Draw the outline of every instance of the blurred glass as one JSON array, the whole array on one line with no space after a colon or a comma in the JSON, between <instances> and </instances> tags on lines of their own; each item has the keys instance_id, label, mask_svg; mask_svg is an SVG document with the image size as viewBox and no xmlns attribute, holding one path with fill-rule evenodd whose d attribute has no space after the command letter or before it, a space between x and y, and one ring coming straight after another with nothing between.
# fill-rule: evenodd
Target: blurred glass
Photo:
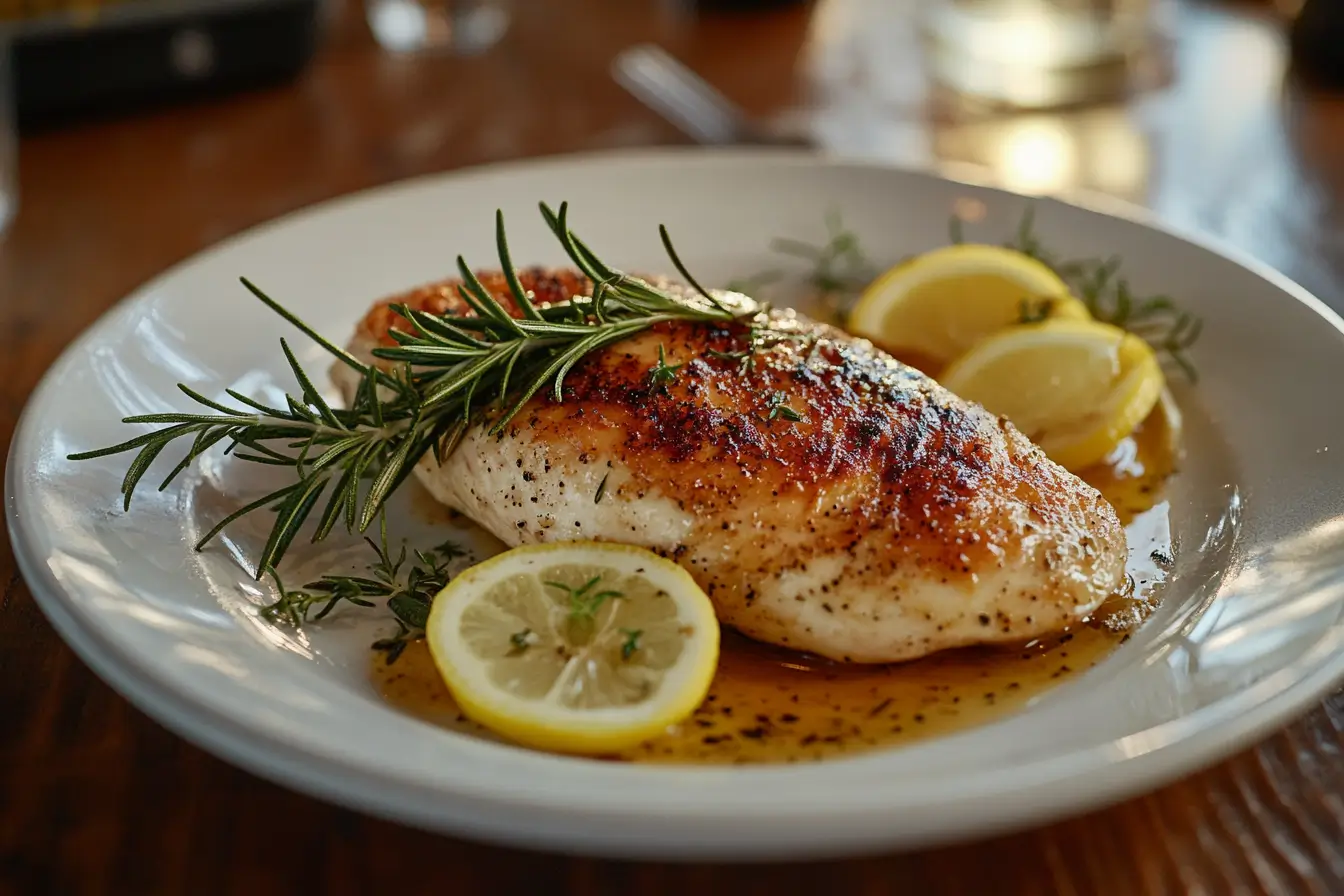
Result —
<instances>
[{"instance_id":1,"label":"blurred glass","mask_svg":"<svg viewBox=\"0 0 1344 896\"><path fill-rule=\"evenodd\" d=\"M4 27L0 25L0 234L4 231L17 209L17 135L15 117L10 47L11 39Z\"/></svg>"},{"instance_id":2,"label":"blurred glass","mask_svg":"<svg viewBox=\"0 0 1344 896\"><path fill-rule=\"evenodd\" d=\"M1112 99L1153 78L1160 47L1159 4L1152 0L933 0L923 6L922 26L931 73L938 83L966 95L1021 108L1043 108Z\"/></svg>"},{"instance_id":3,"label":"blurred glass","mask_svg":"<svg viewBox=\"0 0 1344 896\"><path fill-rule=\"evenodd\" d=\"M490 49L502 38L508 27L510 18L505 0L364 0L367 20L374 37L382 48L395 53L442 52L460 55L473 55Z\"/></svg>"}]
</instances>

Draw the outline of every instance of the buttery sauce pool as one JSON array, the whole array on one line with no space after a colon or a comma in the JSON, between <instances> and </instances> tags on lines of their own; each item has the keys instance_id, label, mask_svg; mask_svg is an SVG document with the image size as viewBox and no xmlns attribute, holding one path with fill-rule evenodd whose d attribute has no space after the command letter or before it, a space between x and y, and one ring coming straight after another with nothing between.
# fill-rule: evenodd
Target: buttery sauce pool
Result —
<instances>
[{"instance_id":1,"label":"buttery sauce pool","mask_svg":"<svg viewBox=\"0 0 1344 896\"><path fill-rule=\"evenodd\" d=\"M612 757L636 761L698 763L797 762L892 746L985 723L1016 710L1046 690L1089 669L1110 654L1149 613L1173 557L1167 504L1159 499L1161 487L1174 468L1174 437L1159 410L1113 453L1109 463L1081 475L1105 495L1127 528L1133 594L1111 599L1092 615L1069 630L1010 647L976 647L945 651L923 659L893 665L847 665L757 643L725 629L720 660L708 697L692 716L662 736ZM410 646L391 667L376 654L372 671L377 689L387 701L420 718L490 739L494 736L461 715L437 673L423 641Z\"/></svg>"}]
</instances>

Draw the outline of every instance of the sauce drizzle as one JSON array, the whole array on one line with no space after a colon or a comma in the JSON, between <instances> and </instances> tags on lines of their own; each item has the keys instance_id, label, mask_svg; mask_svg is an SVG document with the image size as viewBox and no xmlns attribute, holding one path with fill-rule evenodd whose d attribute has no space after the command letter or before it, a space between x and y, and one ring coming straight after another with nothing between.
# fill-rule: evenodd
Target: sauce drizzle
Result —
<instances>
[{"instance_id":1,"label":"sauce drizzle","mask_svg":"<svg viewBox=\"0 0 1344 896\"><path fill-rule=\"evenodd\" d=\"M947 651L907 663L875 666L842 664L754 642L725 630L719 665L708 698L692 716L663 735L612 758L632 761L718 764L809 761L903 744L989 722L1022 707L1045 691L1096 665L1127 639L1154 608L1173 558L1167 503L1159 499L1162 486L1174 469L1176 437L1160 408L1100 466L1081 475L1110 501L1127 530L1133 593L1112 598L1093 615L1069 630L1011 647L976 647ZM388 667L379 654L374 660L373 677L379 692L390 703L414 715L465 733L495 739L489 732L460 715L421 641L407 649L396 663Z\"/></svg>"}]
</instances>

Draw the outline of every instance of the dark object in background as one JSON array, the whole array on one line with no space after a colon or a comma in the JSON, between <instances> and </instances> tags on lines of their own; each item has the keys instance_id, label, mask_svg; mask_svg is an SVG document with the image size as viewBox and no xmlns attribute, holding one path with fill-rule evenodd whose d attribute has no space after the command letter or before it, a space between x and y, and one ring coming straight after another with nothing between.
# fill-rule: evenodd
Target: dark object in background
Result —
<instances>
[{"instance_id":1,"label":"dark object in background","mask_svg":"<svg viewBox=\"0 0 1344 896\"><path fill-rule=\"evenodd\" d=\"M12 48L17 117L21 128L62 123L81 116L120 113L155 104L192 99L280 81L295 75L311 57L319 31L321 0L234 0L226 3L196 0L160 3L149 0L130 0L106 6L91 25L76 25L57 18L20 23Z\"/></svg>"},{"instance_id":2,"label":"dark object in background","mask_svg":"<svg viewBox=\"0 0 1344 896\"><path fill-rule=\"evenodd\" d=\"M1344 0L1307 0L1292 24L1290 34L1291 59L1294 72L1305 80L1322 87L1344 90Z\"/></svg>"}]
</instances>

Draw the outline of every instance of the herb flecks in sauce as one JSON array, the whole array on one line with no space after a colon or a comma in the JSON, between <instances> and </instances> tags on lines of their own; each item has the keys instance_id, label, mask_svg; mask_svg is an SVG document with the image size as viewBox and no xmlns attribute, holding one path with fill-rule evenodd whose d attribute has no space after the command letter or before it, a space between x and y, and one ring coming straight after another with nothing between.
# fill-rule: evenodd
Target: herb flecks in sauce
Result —
<instances>
[{"instance_id":1,"label":"herb flecks in sauce","mask_svg":"<svg viewBox=\"0 0 1344 896\"><path fill-rule=\"evenodd\" d=\"M1134 593L1113 598L1091 617L1070 630L1011 647L956 649L904 664L870 666L836 663L757 643L725 630L719 666L707 701L673 731L613 758L644 762L740 763L812 761L902 744L986 723L1023 707L1032 697L1076 677L1107 657L1152 610L1155 595L1168 573L1173 555L1165 504L1155 500L1172 467L1171 435L1157 413L1114 454L1111 465L1084 472L1084 477L1104 493L1128 527ZM494 737L462 717L440 680L423 645L417 645L393 668L375 659L374 676L385 698L415 715L483 737Z\"/></svg>"}]
</instances>

